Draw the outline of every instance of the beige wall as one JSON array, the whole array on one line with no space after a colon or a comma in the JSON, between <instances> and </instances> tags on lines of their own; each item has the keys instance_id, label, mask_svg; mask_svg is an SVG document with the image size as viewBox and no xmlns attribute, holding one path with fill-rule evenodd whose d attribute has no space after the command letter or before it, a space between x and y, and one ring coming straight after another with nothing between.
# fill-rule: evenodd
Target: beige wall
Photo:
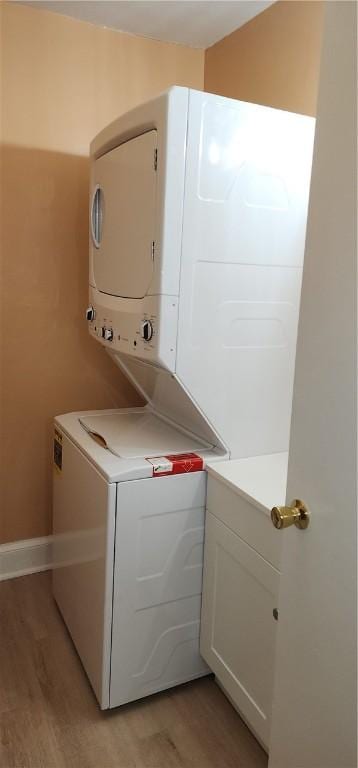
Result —
<instances>
[{"instance_id":1,"label":"beige wall","mask_svg":"<svg viewBox=\"0 0 358 768\"><path fill-rule=\"evenodd\" d=\"M0 1L1 73L2 198L0 356L0 447L1 451L0 542L47 534L51 528L51 446L53 414L74 410L128 405L139 402L135 393L101 348L88 337L83 314L87 299L87 252L88 146L92 137L116 116L174 83L202 88L204 79L204 52L130 36L43 11ZM322 19L322 2L279 2L205 53L205 88L220 94L310 114L315 113Z\"/></svg>"},{"instance_id":2,"label":"beige wall","mask_svg":"<svg viewBox=\"0 0 358 768\"><path fill-rule=\"evenodd\" d=\"M2 25L2 133L3 147L2 202L1 391L1 467L0 538L2 542L47 534L51 528L51 444L53 415L71 410L125 406L139 402L135 393L99 345L88 337L83 315L87 300L87 254L88 146L91 139L101 128L124 111L175 83L202 89L204 52L135 37L97 27L44 11L9 3L1 3Z\"/></svg>"},{"instance_id":3,"label":"beige wall","mask_svg":"<svg viewBox=\"0 0 358 768\"><path fill-rule=\"evenodd\" d=\"M226 96L283 109L311 115L315 115L318 83L322 28L323 24L323 3L316 0L309 2L302 0L285 0L276 3L242 27L206 51L205 60L205 90Z\"/></svg>"}]
</instances>

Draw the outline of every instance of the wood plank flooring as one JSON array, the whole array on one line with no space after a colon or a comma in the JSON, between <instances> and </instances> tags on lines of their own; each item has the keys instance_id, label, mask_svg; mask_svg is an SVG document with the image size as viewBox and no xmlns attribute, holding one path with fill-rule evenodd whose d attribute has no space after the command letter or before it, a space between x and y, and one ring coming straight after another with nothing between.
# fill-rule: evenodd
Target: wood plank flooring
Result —
<instances>
[{"instance_id":1,"label":"wood plank flooring","mask_svg":"<svg viewBox=\"0 0 358 768\"><path fill-rule=\"evenodd\" d=\"M100 711L71 640L51 596L50 573L41 573L0 583L0 768L266 768L268 759L264 752L211 678L205 678L112 711Z\"/></svg>"}]
</instances>

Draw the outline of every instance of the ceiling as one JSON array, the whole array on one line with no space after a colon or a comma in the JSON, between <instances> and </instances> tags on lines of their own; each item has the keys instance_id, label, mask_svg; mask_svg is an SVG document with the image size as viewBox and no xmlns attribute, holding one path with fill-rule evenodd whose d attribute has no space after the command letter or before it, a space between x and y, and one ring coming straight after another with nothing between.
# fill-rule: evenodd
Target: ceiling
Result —
<instances>
[{"instance_id":1,"label":"ceiling","mask_svg":"<svg viewBox=\"0 0 358 768\"><path fill-rule=\"evenodd\" d=\"M99 25L123 31L132 34L185 45L198 48L205 48L209 47L241 26L271 5L274 0L110 0L29 0L26 4Z\"/></svg>"}]
</instances>

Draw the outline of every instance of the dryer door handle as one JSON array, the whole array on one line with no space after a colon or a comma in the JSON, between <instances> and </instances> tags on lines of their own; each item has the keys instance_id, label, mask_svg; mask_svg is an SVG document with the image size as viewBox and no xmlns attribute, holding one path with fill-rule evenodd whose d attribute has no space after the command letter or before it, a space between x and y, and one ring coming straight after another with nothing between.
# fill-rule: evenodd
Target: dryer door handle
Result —
<instances>
[{"instance_id":1,"label":"dryer door handle","mask_svg":"<svg viewBox=\"0 0 358 768\"><path fill-rule=\"evenodd\" d=\"M99 249L102 237L103 217L103 191L99 184L97 184L94 190L92 198L90 222L91 226L91 235L94 246Z\"/></svg>"}]
</instances>

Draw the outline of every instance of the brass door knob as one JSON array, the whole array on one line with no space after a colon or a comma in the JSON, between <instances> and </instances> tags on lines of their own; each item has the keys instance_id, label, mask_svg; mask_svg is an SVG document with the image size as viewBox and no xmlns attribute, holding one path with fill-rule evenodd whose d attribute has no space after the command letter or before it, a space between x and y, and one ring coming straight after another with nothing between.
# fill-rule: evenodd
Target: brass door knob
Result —
<instances>
[{"instance_id":1,"label":"brass door knob","mask_svg":"<svg viewBox=\"0 0 358 768\"><path fill-rule=\"evenodd\" d=\"M305 504L299 499L292 500L291 506L281 506L273 507L271 511L271 519L274 526L278 529L286 528L294 524L294 525L300 529L306 529L309 524L309 518L310 514Z\"/></svg>"}]
</instances>

